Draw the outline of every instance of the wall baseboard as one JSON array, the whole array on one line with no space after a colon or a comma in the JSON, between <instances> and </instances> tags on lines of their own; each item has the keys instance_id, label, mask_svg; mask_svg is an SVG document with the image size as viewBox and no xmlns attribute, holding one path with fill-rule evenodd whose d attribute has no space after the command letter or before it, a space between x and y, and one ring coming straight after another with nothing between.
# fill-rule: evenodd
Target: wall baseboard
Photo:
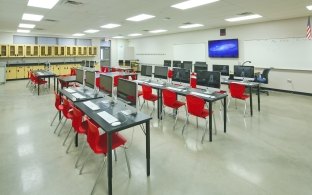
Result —
<instances>
[{"instance_id":1,"label":"wall baseboard","mask_svg":"<svg viewBox=\"0 0 312 195\"><path fill-rule=\"evenodd\" d=\"M275 91L287 93L297 94L299 95L312 96L312 93L308 93L295 91L286 90L278 89L263 87L261 87L261 89L273 91Z\"/></svg>"}]
</instances>

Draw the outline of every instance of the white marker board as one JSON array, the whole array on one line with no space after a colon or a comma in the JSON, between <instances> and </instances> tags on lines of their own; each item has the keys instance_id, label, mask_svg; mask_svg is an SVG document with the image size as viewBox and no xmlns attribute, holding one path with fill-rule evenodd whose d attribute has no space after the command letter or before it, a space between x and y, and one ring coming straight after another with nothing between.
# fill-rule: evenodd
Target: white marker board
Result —
<instances>
[{"instance_id":1,"label":"white marker board","mask_svg":"<svg viewBox=\"0 0 312 195\"><path fill-rule=\"evenodd\" d=\"M312 70L312 41L305 38L287 38L283 39L276 39L256 40L252 40L244 41L244 59L252 61L252 64L256 67L270 68L271 67L279 69L304 70Z\"/></svg>"},{"instance_id":2,"label":"white marker board","mask_svg":"<svg viewBox=\"0 0 312 195\"><path fill-rule=\"evenodd\" d=\"M178 44L173 46L173 60L188 61L193 61L193 63L196 61L201 61L205 62L206 56L206 44L204 43L195 43L193 44Z\"/></svg>"}]
</instances>

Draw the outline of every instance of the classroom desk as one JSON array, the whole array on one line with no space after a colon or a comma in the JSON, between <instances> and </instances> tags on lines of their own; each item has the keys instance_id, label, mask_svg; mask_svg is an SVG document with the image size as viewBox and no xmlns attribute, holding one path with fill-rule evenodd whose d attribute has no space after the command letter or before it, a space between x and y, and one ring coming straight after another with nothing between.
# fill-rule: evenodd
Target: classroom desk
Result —
<instances>
[{"instance_id":1,"label":"classroom desk","mask_svg":"<svg viewBox=\"0 0 312 195\"><path fill-rule=\"evenodd\" d=\"M174 85L170 83L158 82L154 80L149 80L148 82L140 80L136 80L139 85L145 84L152 87L152 88L157 90L158 99L157 108L157 113L158 119L162 120L162 114L161 116L162 110L162 90L169 87L179 89L181 86ZM214 96L213 98L200 96L203 99L207 102L208 102L208 106L209 112L210 113L212 113L212 103L223 99L224 103L222 104L226 105L226 98L229 95L215 92L209 95ZM201 89L196 89L188 87L182 86L184 90L178 91L172 90L175 92L179 95L185 96L194 92L205 94L203 90ZM212 115L210 114L209 117L209 141L212 142ZM224 122L224 133L226 133L227 111L227 110L226 106L223 106L224 110L224 114L223 118Z\"/></svg>"},{"instance_id":2,"label":"classroom desk","mask_svg":"<svg viewBox=\"0 0 312 195\"><path fill-rule=\"evenodd\" d=\"M104 75L113 77L118 76L132 76L136 75L137 77L137 73L123 72L107 72L105 73L99 73L100 75Z\"/></svg>"},{"instance_id":3,"label":"classroom desk","mask_svg":"<svg viewBox=\"0 0 312 195\"><path fill-rule=\"evenodd\" d=\"M72 82L76 82L76 76L60 76L58 77L57 78L58 82L57 83L57 89L59 89L59 81L63 82L67 84L71 83Z\"/></svg>"},{"instance_id":4,"label":"classroom desk","mask_svg":"<svg viewBox=\"0 0 312 195\"><path fill-rule=\"evenodd\" d=\"M221 82L222 84L226 84L229 85L229 83L234 82L244 85L249 88L250 102L250 113L252 117L253 115L253 101L252 90L253 88L257 88L258 98L258 111L260 112L260 84L256 82L246 82L234 80L226 80Z\"/></svg>"},{"instance_id":5,"label":"classroom desk","mask_svg":"<svg viewBox=\"0 0 312 195\"><path fill-rule=\"evenodd\" d=\"M150 174L150 123L151 117L141 112L137 112L137 115L133 115L125 116L119 112L125 109L125 104L119 101L113 105L109 103L105 98L90 100L90 101L96 104L100 107L100 110L93 111L82 102L76 102L73 104L83 112L90 118L96 122L107 134L107 149L108 147L107 155L107 160L108 194L112 195L112 133L120 131L139 125L145 124L146 126L145 130L146 140L146 166L147 176L151 175ZM99 116L97 113L102 111L105 111L119 119L121 124L117 126L112 126ZM107 103L103 103L103 101L107 101Z\"/></svg>"},{"instance_id":6,"label":"classroom desk","mask_svg":"<svg viewBox=\"0 0 312 195\"><path fill-rule=\"evenodd\" d=\"M35 70L37 71L33 71L34 75L39 79L43 79L48 78L48 85L50 89L50 78L53 77L54 79L54 91L55 89L56 84L55 82L56 80L55 79L56 75L53 73L49 71L43 70ZM38 97L40 93L39 86L39 82L38 84Z\"/></svg>"}]
</instances>

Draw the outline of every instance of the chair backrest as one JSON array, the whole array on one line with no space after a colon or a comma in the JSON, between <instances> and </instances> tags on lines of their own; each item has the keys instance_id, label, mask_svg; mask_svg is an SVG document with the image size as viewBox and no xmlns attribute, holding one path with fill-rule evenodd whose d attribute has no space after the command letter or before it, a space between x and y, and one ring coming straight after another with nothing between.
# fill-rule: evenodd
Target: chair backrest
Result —
<instances>
[{"instance_id":1,"label":"chair backrest","mask_svg":"<svg viewBox=\"0 0 312 195\"><path fill-rule=\"evenodd\" d=\"M190 95L186 95L187 109L189 114L195 115L196 116L200 116L204 109L205 103L204 99L201 98L193 95L188 94Z\"/></svg>"},{"instance_id":2,"label":"chair backrest","mask_svg":"<svg viewBox=\"0 0 312 195\"><path fill-rule=\"evenodd\" d=\"M268 84L269 76L268 78L269 72L272 70L269 68L265 69L264 69L262 73L262 77L265 78L265 83Z\"/></svg>"},{"instance_id":3,"label":"chair backrest","mask_svg":"<svg viewBox=\"0 0 312 195\"><path fill-rule=\"evenodd\" d=\"M70 75L72 76L76 75L76 69L75 68L71 68L70 71Z\"/></svg>"},{"instance_id":4,"label":"chair backrest","mask_svg":"<svg viewBox=\"0 0 312 195\"><path fill-rule=\"evenodd\" d=\"M177 94L174 92L167 89L163 89L162 91L163 97L163 104L166 106L172 107L176 101L177 99Z\"/></svg>"},{"instance_id":5,"label":"chair backrest","mask_svg":"<svg viewBox=\"0 0 312 195\"><path fill-rule=\"evenodd\" d=\"M72 124L73 128L77 131L79 131L79 127L81 126L82 122L83 114L78 108L74 107L73 108L73 115Z\"/></svg>"},{"instance_id":6,"label":"chair backrest","mask_svg":"<svg viewBox=\"0 0 312 195\"><path fill-rule=\"evenodd\" d=\"M230 92L232 97L235 98L240 98L244 95L245 91L245 85L244 85L237 83L230 83L229 86Z\"/></svg>"},{"instance_id":7,"label":"chair backrest","mask_svg":"<svg viewBox=\"0 0 312 195\"><path fill-rule=\"evenodd\" d=\"M142 84L142 88L143 98L145 99L149 99L151 97L152 93L152 87L148 86L144 84Z\"/></svg>"},{"instance_id":8,"label":"chair backrest","mask_svg":"<svg viewBox=\"0 0 312 195\"><path fill-rule=\"evenodd\" d=\"M87 137L87 141L92 150L95 151L97 150L97 146L99 139L100 136L98 128L99 128L97 124L93 121L90 119L87 120L88 126Z\"/></svg>"},{"instance_id":9,"label":"chair backrest","mask_svg":"<svg viewBox=\"0 0 312 195\"><path fill-rule=\"evenodd\" d=\"M114 86L117 87L119 83L119 78L123 77L121 75L117 75L115 76L114 77Z\"/></svg>"},{"instance_id":10,"label":"chair backrest","mask_svg":"<svg viewBox=\"0 0 312 195\"><path fill-rule=\"evenodd\" d=\"M61 99L60 95L56 92L54 90L55 98L55 107L57 110L60 104L61 106Z\"/></svg>"},{"instance_id":11,"label":"chair backrest","mask_svg":"<svg viewBox=\"0 0 312 195\"><path fill-rule=\"evenodd\" d=\"M68 114L70 109L71 109L71 106L68 100L64 97L62 98L63 100L63 111L62 109L63 115L67 118L68 118Z\"/></svg>"},{"instance_id":12,"label":"chair backrest","mask_svg":"<svg viewBox=\"0 0 312 195\"><path fill-rule=\"evenodd\" d=\"M173 75L173 71L170 69L168 69L167 76L169 79L172 79Z\"/></svg>"},{"instance_id":13,"label":"chair backrest","mask_svg":"<svg viewBox=\"0 0 312 195\"><path fill-rule=\"evenodd\" d=\"M196 73L192 73L190 79L190 87L192 88L196 88L197 84L197 82Z\"/></svg>"}]
</instances>

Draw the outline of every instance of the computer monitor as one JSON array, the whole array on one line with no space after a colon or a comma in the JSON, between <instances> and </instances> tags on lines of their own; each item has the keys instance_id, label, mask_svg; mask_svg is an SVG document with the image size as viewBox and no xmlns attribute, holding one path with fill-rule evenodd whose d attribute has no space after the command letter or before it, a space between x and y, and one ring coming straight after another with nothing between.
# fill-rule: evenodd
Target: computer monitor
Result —
<instances>
[{"instance_id":1,"label":"computer monitor","mask_svg":"<svg viewBox=\"0 0 312 195\"><path fill-rule=\"evenodd\" d=\"M213 66L212 70L215 71L216 71L220 72L222 76L229 76L229 65L213 65Z\"/></svg>"},{"instance_id":2,"label":"computer monitor","mask_svg":"<svg viewBox=\"0 0 312 195\"><path fill-rule=\"evenodd\" d=\"M119 79L119 83L117 87L117 98L121 99L122 101L131 106L136 108L137 106L137 83L133 81L128 80L120 78Z\"/></svg>"},{"instance_id":3,"label":"computer monitor","mask_svg":"<svg viewBox=\"0 0 312 195\"><path fill-rule=\"evenodd\" d=\"M173 74L172 81L183 83L190 83L190 73L191 71L187 69L177 68L173 68Z\"/></svg>"},{"instance_id":4,"label":"computer monitor","mask_svg":"<svg viewBox=\"0 0 312 195\"><path fill-rule=\"evenodd\" d=\"M83 79L84 81L84 70L80 69L76 69L76 82L81 83L79 84L84 84Z\"/></svg>"},{"instance_id":5,"label":"computer monitor","mask_svg":"<svg viewBox=\"0 0 312 195\"><path fill-rule=\"evenodd\" d=\"M197 72L203 71L207 71L208 70L208 66L205 62L201 63L196 62L194 65L194 72L199 73Z\"/></svg>"},{"instance_id":6,"label":"computer monitor","mask_svg":"<svg viewBox=\"0 0 312 195\"><path fill-rule=\"evenodd\" d=\"M91 88L95 88L95 71L87 71L85 72L86 76L85 74L86 78L85 83L86 86Z\"/></svg>"},{"instance_id":7,"label":"computer monitor","mask_svg":"<svg viewBox=\"0 0 312 195\"><path fill-rule=\"evenodd\" d=\"M141 76L153 77L152 76L152 66L142 65L141 66Z\"/></svg>"},{"instance_id":8,"label":"computer monitor","mask_svg":"<svg viewBox=\"0 0 312 195\"><path fill-rule=\"evenodd\" d=\"M169 67L171 67L171 60L164 60L164 66Z\"/></svg>"},{"instance_id":9,"label":"computer monitor","mask_svg":"<svg viewBox=\"0 0 312 195\"><path fill-rule=\"evenodd\" d=\"M125 66L130 66L130 60L125 60Z\"/></svg>"},{"instance_id":10,"label":"computer monitor","mask_svg":"<svg viewBox=\"0 0 312 195\"><path fill-rule=\"evenodd\" d=\"M118 62L119 66L123 66L124 65L124 61L123 60L119 60Z\"/></svg>"},{"instance_id":11,"label":"computer monitor","mask_svg":"<svg viewBox=\"0 0 312 195\"><path fill-rule=\"evenodd\" d=\"M113 93L113 78L112 76L108 76L106 75L100 74L100 85L99 89L107 94L112 97Z\"/></svg>"},{"instance_id":12,"label":"computer monitor","mask_svg":"<svg viewBox=\"0 0 312 195\"><path fill-rule=\"evenodd\" d=\"M181 68L188 69L192 71L192 61L183 61L183 63L181 67Z\"/></svg>"},{"instance_id":13,"label":"computer monitor","mask_svg":"<svg viewBox=\"0 0 312 195\"><path fill-rule=\"evenodd\" d=\"M173 63L173 67L176 67L181 68L181 61L178 61L174 60Z\"/></svg>"},{"instance_id":14,"label":"computer monitor","mask_svg":"<svg viewBox=\"0 0 312 195\"><path fill-rule=\"evenodd\" d=\"M248 66L234 65L234 79L242 79L253 80L254 78L254 66Z\"/></svg>"},{"instance_id":15,"label":"computer monitor","mask_svg":"<svg viewBox=\"0 0 312 195\"><path fill-rule=\"evenodd\" d=\"M154 78L165 79L167 79L168 69L168 67L160 66L155 66L154 69Z\"/></svg>"},{"instance_id":16,"label":"computer monitor","mask_svg":"<svg viewBox=\"0 0 312 195\"><path fill-rule=\"evenodd\" d=\"M219 88L221 87L221 83L220 76L221 78L221 73L217 71L201 71L196 74L197 79L197 85L202 86L214 88Z\"/></svg>"}]
</instances>

